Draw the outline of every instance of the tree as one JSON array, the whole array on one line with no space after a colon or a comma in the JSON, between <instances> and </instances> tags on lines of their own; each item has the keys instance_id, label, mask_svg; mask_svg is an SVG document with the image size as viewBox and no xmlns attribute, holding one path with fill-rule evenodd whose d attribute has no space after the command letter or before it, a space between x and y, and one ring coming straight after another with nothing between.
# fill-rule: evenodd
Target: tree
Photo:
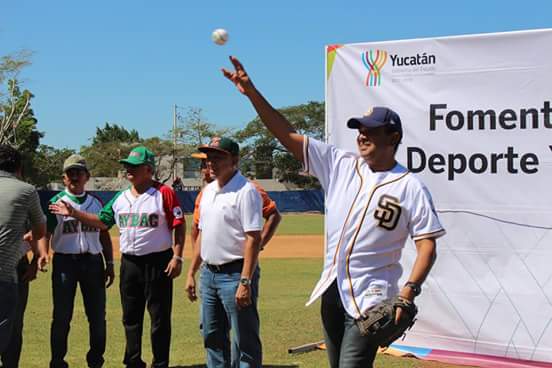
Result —
<instances>
[{"instance_id":1,"label":"tree","mask_svg":"<svg viewBox=\"0 0 552 368\"><path fill-rule=\"evenodd\" d=\"M8 144L17 148L26 143L35 150L38 145L38 140L42 135L36 131L36 120L30 106L30 103L33 96L28 90L21 91L17 77L22 69L30 64L30 52L21 52L16 54L4 56L0 59L0 144ZM28 139L34 140L30 143Z\"/></svg>"},{"instance_id":2,"label":"tree","mask_svg":"<svg viewBox=\"0 0 552 368\"><path fill-rule=\"evenodd\" d=\"M103 128L97 127L96 134L92 139L92 145L81 147L81 153L88 163L90 170L92 176L105 177L116 177L121 167L119 160L127 156L131 149L143 141L136 130L129 130L117 124L110 124L106 122Z\"/></svg>"},{"instance_id":3,"label":"tree","mask_svg":"<svg viewBox=\"0 0 552 368\"><path fill-rule=\"evenodd\" d=\"M266 128L258 116L242 130L237 132L235 136L242 144L241 152L242 156L242 171L246 172L253 168L258 179L271 178L273 169L277 169L278 177L281 181L289 181L306 188L318 188L319 184L316 179L301 174L301 165L274 137ZM311 101L304 104L278 109L288 120L300 134L307 135L316 139L323 139L325 124L325 108L322 102Z\"/></svg>"},{"instance_id":4,"label":"tree","mask_svg":"<svg viewBox=\"0 0 552 368\"><path fill-rule=\"evenodd\" d=\"M63 163L70 155L75 153L74 150L65 148L59 149L46 145L40 145L33 159L33 163L34 171L32 177L33 184L34 184L40 188L46 188L49 183L60 180L63 170Z\"/></svg>"},{"instance_id":5,"label":"tree","mask_svg":"<svg viewBox=\"0 0 552 368\"><path fill-rule=\"evenodd\" d=\"M138 132L134 129L128 131L123 127L116 124L111 125L106 121L104 128L96 127L96 134L92 140L92 145L95 145L105 143L117 142L128 143L139 142L140 138Z\"/></svg>"},{"instance_id":6,"label":"tree","mask_svg":"<svg viewBox=\"0 0 552 368\"><path fill-rule=\"evenodd\" d=\"M172 176L174 170L175 160L173 160L173 144L171 141L167 140L157 137L152 137L142 141L142 144L155 153L156 168L155 179L163 183L169 180Z\"/></svg>"},{"instance_id":7,"label":"tree","mask_svg":"<svg viewBox=\"0 0 552 368\"><path fill-rule=\"evenodd\" d=\"M197 107L188 107L184 116L177 114L177 126L176 131L171 130L169 134L172 138L176 133L176 146L173 151L173 155L175 158L175 162L173 162L173 168L178 161L182 162L183 168L185 169L192 165L190 157L193 152L197 152L197 147L201 145L209 143L210 139L215 136L227 136L231 133L231 129L226 128L218 129L215 124L208 122L204 116L202 108Z\"/></svg>"}]
</instances>

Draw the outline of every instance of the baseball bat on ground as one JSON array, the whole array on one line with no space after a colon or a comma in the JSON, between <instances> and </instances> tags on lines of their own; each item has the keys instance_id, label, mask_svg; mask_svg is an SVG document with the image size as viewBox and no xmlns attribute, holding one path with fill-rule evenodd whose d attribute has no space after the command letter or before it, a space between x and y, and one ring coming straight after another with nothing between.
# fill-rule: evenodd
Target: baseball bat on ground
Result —
<instances>
[{"instance_id":1,"label":"baseball bat on ground","mask_svg":"<svg viewBox=\"0 0 552 368\"><path fill-rule=\"evenodd\" d=\"M322 340L317 342L313 343L306 344L295 347L289 348L288 351L289 354L298 354L305 353L317 350L325 350L325 347L324 340Z\"/></svg>"}]
</instances>

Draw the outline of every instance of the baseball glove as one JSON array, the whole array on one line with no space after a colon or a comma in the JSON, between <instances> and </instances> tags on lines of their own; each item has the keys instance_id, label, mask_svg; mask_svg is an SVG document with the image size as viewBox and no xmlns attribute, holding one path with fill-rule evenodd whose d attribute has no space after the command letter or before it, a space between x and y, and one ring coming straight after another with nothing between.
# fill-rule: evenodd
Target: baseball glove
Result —
<instances>
[{"instance_id":1,"label":"baseball glove","mask_svg":"<svg viewBox=\"0 0 552 368\"><path fill-rule=\"evenodd\" d=\"M367 311L366 315L356 320L357 326L359 327L361 335L366 336L371 336L373 341L382 347L386 347L399 338L404 335L407 330L411 328L415 321L415 317L417 313L417 308L414 303L407 300L399 296L385 300ZM395 325L395 320L398 306L403 310L399 323Z\"/></svg>"}]
</instances>

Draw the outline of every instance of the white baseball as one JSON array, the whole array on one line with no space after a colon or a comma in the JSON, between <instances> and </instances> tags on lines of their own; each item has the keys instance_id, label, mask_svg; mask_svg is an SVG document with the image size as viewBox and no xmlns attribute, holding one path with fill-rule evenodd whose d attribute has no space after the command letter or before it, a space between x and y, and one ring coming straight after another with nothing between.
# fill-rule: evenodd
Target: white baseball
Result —
<instances>
[{"instance_id":1,"label":"white baseball","mask_svg":"<svg viewBox=\"0 0 552 368\"><path fill-rule=\"evenodd\" d=\"M212 32L212 33L211 37L214 43L218 45L223 45L228 41L229 35L228 37L228 32L224 29L217 29Z\"/></svg>"}]
</instances>

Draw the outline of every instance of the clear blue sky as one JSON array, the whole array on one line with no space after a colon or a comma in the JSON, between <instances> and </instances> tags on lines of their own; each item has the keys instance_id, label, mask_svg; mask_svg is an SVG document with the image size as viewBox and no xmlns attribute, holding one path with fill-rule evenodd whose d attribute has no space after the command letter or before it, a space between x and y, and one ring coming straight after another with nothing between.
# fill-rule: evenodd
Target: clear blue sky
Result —
<instances>
[{"instance_id":1,"label":"clear blue sky","mask_svg":"<svg viewBox=\"0 0 552 368\"><path fill-rule=\"evenodd\" d=\"M206 119L220 126L241 128L256 115L248 103L219 72L220 67L228 65L227 56L233 54L240 58L257 85L275 106L282 107L324 98L324 46L328 44L362 42L480 33L552 27L552 1L471 1L301 1L191 1L181 0L137 1L46 1L12 0L3 4L0 10L0 56L26 48L33 51L32 65L23 72L24 86L34 93L33 107L39 122L39 129L46 134L42 142L57 147L77 148L88 143L97 126L110 122L137 129L142 137L166 135L172 126L172 105L202 107ZM211 30L222 27L230 32L230 42L224 46L217 46L210 41Z\"/></svg>"}]
</instances>

